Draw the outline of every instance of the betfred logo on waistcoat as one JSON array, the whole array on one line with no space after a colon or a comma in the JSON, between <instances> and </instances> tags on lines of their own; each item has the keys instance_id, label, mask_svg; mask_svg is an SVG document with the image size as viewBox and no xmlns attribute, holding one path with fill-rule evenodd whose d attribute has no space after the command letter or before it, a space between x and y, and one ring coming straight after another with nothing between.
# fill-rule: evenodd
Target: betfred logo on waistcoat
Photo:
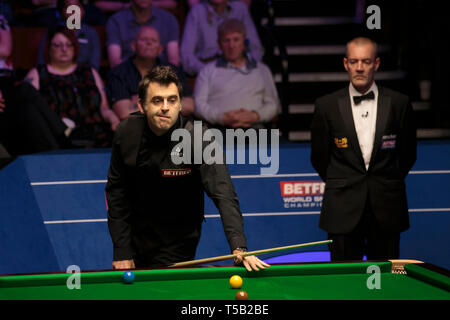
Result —
<instances>
[{"instance_id":1,"label":"betfred logo on waistcoat","mask_svg":"<svg viewBox=\"0 0 450 320\"><path fill-rule=\"evenodd\" d=\"M184 169L162 169L162 177L176 177L188 175L192 173L192 169L188 168Z\"/></svg>"},{"instance_id":2,"label":"betfred logo on waistcoat","mask_svg":"<svg viewBox=\"0 0 450 320\"><path fill-rule=\"evenodd\" d=\"M323 196L325 188L325 183L320 181L281 181L280 184L281 190L281 194L283 198L285 208L320 208L322 203Z\"/></svg>"}]
</instances>

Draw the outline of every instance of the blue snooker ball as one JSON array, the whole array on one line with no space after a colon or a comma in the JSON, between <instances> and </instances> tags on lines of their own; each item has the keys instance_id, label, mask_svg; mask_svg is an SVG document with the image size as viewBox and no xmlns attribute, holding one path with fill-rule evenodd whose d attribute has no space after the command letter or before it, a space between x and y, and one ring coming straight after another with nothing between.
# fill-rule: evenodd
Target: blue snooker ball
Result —
<instances>
[{"instance_id":1,"label":"blue snooker ball","mask_svg":"<svg viewBox=\"0 0 450 320\"><path fill-rule=\"evenodd\" d=\"M131 271L125 271L123 275L123 279L124 283L129 284L133 283L135 279L135 276L133 272Z\"/></svg>"}]
</instances>

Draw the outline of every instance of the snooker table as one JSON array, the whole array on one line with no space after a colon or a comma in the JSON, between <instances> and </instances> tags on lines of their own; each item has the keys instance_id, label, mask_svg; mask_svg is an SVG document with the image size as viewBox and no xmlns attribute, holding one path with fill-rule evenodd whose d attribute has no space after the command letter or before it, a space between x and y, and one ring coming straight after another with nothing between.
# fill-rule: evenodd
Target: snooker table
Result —
<instances>
[{"instance_id":1,"label":"snooker table","mask_svg":"<svg viewBox=\"0 0 450 320\"><path fill-rule=\"evenodd\" d=\"M234 300L236 292L243 290L247 291L250 300L426 300L450 300L450 279L448 270L414 260L389 260L387 261L370 261L326 263L277 264L258 272L247 272L245 268L232 266L219 266L134 270L135 278L133 284L125 284L122 280L123 270L80 272L80 289L68 289L67 282L72 273L59 273L16 275L0 275L0 300L114 300L119 299L148 300ZM234 274L242 276L243 282L241 289L231 289L228 279Z\"/></svg>"}]
</instances>

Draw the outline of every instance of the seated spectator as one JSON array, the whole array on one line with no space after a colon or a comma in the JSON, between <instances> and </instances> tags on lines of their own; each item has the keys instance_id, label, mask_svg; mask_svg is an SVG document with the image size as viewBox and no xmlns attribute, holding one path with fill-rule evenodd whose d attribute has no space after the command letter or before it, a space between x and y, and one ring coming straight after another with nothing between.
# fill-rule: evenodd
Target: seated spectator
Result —
<instances>
[{"instance_id":1,"label":"seated spectator","mask_svg":"<svg viewBox=\"0 0 450 320\"><path fill-rule=\"evenodd\" d=\"M41 94L48 104L68 126L74 128L69 138L74 147L102 147L111 145L112 132L118 124L119 120L113 111L109 108L102 80L95 69L87 65L77 63L78 49L78 41L72 32L66 28L59 26L49 31L45 55L47 64L33 68L26 77Z\"/></svg>"},{"instance_id":2,"label":"seated spectator","mask_svg":"<svg viewBox=\"0 0 450 320\"><path fill-rule=\"evenodd\" d=\"M240 20L234 19L225 20L219 27L218 32L219 45L223 53L219 59L206 65L200 72L196 80L194 97L196 114L210 123L214 126L221 126L235 128L246 128L250 127L263 128L263 124L272 120L281 109L277 92L271 72L266 65L245 55L245 26Z\"/></svg>"},{"instance_id":3,"label":"seated spectator","mask_svg":"<svg viewBox=\"0 0 450 320\"><path fill-rule=\"evenodd\" d=\"M13 71L12 63L10 57L12 50L12 44L11 33L8 21L4 16L0 14L0 71L4 70L8 70Z\"/></svg>"},{"instance_id":4,"label":"seated spectator","mask_svg":"<svg viewBox=\"0 0 450 320\"><path fill-rule=\"evenodd\" d=\"M106 92L112 107L120 119L125 119L131 113L139 110L137 106L138 94L138 87L139 83L144 76L156 66L161 65L161 61L158 57L162 50L162 47L160 43L158 31L154 27L144 26L139 31L136 39L132 44L132 48L135 54L111 70L108 76L107 87ZM182 112L185 116L192 113L194 109L194 101L192 97L192 92L181 69L172 65L183 83Z\"/></svg>"},{"instance_id":5,"label":"seated spectator","mask_svg":"<svg viewBox=\"0 0 450 320\"><path fill-rule=\"evenodd\" d=\"M47 104L36 89L28 83L17 81L12 73L9 75L2 74L0 77L0 142L6 149L10 155L14 156L31 153L48 151L66 147L67 145L67 139L65 133L68 128Z\"/></svg>"},{"instance_id":6,"label":"seated spectator","mask_svg":"<svg viewBox=\"0 0 450 320\"><path fill-rule=\"evenodd\" d=\"M214 0L201 2L192 7L187 16L182 39L181 50L181 60L183 68L189 75L196 75L207 63L216 59L221 55L217 40L217 28L224 20L233 18L242 21L247 31L247 49L253 58L258 61L261 61L263 54L263 48L256 29L248 10L245 4L240 1Z\"/></svg>"},{"instance_id":7,"label":"seated spectator","mask_svg":"<svg viewBox=\"0 0 450 320\"><path fill-rule=\"evenodd\" d=\"M178 22L174 15L165 10L152 5L152 0L131 0L131 8L123 10L115 14L108 19L106 27L107 41L107 50L110 66L113 67L121 63L134 54L131 44L135 39L140 27L145 26L153 26L159 33L160 37L160 41L164 49L160 57L163 63L167 62L172 64L178 66L180 62L179 53L179 27Z\"/></svg>"},{"instance_id":8,"label":"seated spectator","mask_svg":"<svg viewBox=\"0 0 450 320\"><path fill-rule=\"evenodd\" d=\"M10 156L51 150L59 148L65 140L64 132L68 128L48 106L40 96L36 89L29 84L16 81L13 71L13 66L9 59L12 51L12 40L8 22L4 17L0 15L0 143Z\"/></svg>"},{"instance_id":9,"label":"seated spectator","mask_svg":"<svg viewBox=\"0 0 450 320\"><path fill-rule=\"evenodd\" d=\"M98 70L100 66L101 50L99 37L95 29L82 21L80 29L74 29L73 31L78 40L79 48L79 53L77 61L79 64L83 63L88 64ZM58 0L58 11L61 17L56 25L66 26L66 22L68 17L67 8L71 5L78 5L81 9L81 14L83 19L84 13L83 6L79 0ZM37 65L45 63L43 54L47 40L47 31L43 37L39 45L38 52L38 56Z\"/></svg>"}]
</instances>

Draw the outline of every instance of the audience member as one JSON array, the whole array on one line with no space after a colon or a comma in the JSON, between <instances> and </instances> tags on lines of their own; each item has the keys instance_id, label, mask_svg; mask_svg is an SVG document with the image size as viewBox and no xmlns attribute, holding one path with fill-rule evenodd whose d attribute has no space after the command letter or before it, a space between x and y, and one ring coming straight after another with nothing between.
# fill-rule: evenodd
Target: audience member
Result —
<instances>
[{"instance_id":1,"label":"audience member","mask_svg":"<svg viewBox=\"0 0 450 320\"><path fill-rule=\"evenodd\" d=\"M67 127L56 114L47 104L36 89L28 83L17 81L12 73L8 76L4 75L0 76L0 142L12 156L53 150L61 148L66 146L66 138L65 133Z\"/></svg>"},{"instance_id":2,"label":"audience member","mask_svg":"<svg viewBox=\"0 0 450 320\"><path fill-rule=\"evenodd\" d=\"M161 65L161 61L158 57L162 50L158 32L155 28L148 26L144 26L139 31L135 40L132 44L132 48L135 54L111 70L108 76L107 86L106 90L111 106L121 120L127 118L130 113L138 111L137 101L138 95L138 87L139 83L144 76L156 66ZM192 97L192 91L187 83L182 70L172 65L183 85L182 110L182 115L188 115L192 113L194 109L194 101Z\"/></svg>"},{"instance_id":3,"label":"audience member","mask_svg":"<svg viewBox=\"0 0 450 320\"><path fill-rule=\"evenodd\" d=\"M256 29L247 7L240 1L216 0L208 0L210 1L201 2L192 7L186 18L181 47L181 61L184 69L188 74L195 75L209 62L216 59L221 55L217 39L217 28L224 20L233 18L242 21L246 30L246 49L256 61L261 61L263 54L263 48Z\"/></svg>"},{"instance_id":4,"label":"audience member","mask_svg":"<svg viewBox=\"0 0 450 320\"><path fill-rule=\"evenodd\" d=\"M8 21L4 16L0 14L0 70L13 70L11 61L10 57L12 50L12 44L11 33Z\"/></svg>"},{"instance_id":5,"label":"audience member","mask_svg":"<svg viewBox=\"0 0 450 320\"><path fill-rule=\"evenodd\" d=\"M79 63L86 63L98 70L100 66L101 50L99 37L97 31L86 23L81 23L80 29L74 29L73 31L78 40L79 48L79 53L77 61ZM58 4L57 8L61 18L59 19L58 24L59 25L65 26L68 17L67 8L71 5L78 5L81 9L82 19L84 15L84 8L80 0L58 0ZM38 52L38 56L37 65L45 63L43 54L47 40L47 31L43 37L39 45Z\"/></svg>"},{"instance_id":6,"label":"audience member","mask_svg":"<svg viewBox=\"0 0 450 320\"><path fill-rule=\"evenodd\" d=\"M277 92L271 72L265 64L245 55L245 39L246 33L244 23L236 19L230 19L224 21L218 28L219 45L223 53L219 59L206 65L200 72L196 80L195 89L195 109L198 116L215 125L235 128L239 127L246 128L250 127L262 128L264 123L271 121L280 110L280 105Z\"/></svg>"},{"instance_id":7,"label":"audience member","mask_svg":"<svg viewBox=\"0 0 450 320\"><path fill-rule=\"evenodd\" d=\"M164 49L160 57L164 63L168 62L174 65L178 66L180 62L179 53L179 27L178 22L174 15L165 10L152 5L152 0L131 0L131 5L129 9L123 10L111 16L106 25L107 39L106 43L109 62L111 67L118 65L134 54L131 45L141 27L145 25L154 27L159 33L161 43Z\"/></svg>"},{"instance_id":8,"label":"audience member","mask_svg":"<svg viewBox=\"0 0 450 320\"><path fill-rule=\"evenodd\" d=\"M31 70L26 77L41 94L48 104L68 126L73 129L69 138L73 146L88 147L100 147L111 145L112 132L118 124L119 120L113 111L109 108L102 80L97 71L88 65L77 63L78 49L78 42L73 33L66 28L59 26L49 31L46 52L44 53L47 63Z\"/></svg>"},{"instance_id":9,"label":"audience member","mask_svg":"<svg viewBox=\"0 0 450 320\"><path fill-rule=\"evenodd\" d=\"M30 85L30 84L16 81L13 70L13 66L9 59L12 51L12 40L8 21L2 16L0 16L0 145L3 151L5 149L9 156L16 156L22 154L51 150L59 148L61 143L65 141L64 131L68 128L65 125L49 107L41 97L35 88Z\"/></svg>"}]
</instances>

